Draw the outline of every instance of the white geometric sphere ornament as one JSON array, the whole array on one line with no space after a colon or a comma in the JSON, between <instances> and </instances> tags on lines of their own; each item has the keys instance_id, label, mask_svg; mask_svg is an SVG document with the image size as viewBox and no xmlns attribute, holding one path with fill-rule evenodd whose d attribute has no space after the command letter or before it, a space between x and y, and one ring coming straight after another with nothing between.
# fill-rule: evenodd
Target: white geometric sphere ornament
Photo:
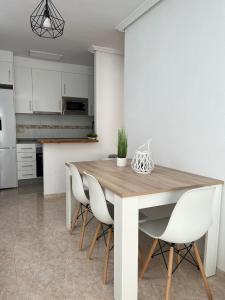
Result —
<instances>
[{"instance_id":1,"label":"white geometric sphere ornament","mask_svg":"<svg viewBox=\"0 0 225 300\"><path fill-rule=\"evenodd\" d=\"M141 145L136 151L131 163L131 166L135 172L143 174L150 174L154 168L154 163L152 157L152 155L150 149L151 140L148 140L145 144Z\"/></svg>"}]
</instances>

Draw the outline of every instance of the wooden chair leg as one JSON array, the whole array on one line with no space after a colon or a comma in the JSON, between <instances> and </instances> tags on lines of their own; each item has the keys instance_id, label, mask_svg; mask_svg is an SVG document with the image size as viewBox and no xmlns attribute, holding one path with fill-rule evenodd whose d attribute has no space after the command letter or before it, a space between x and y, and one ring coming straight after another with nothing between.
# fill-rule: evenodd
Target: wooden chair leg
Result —
<instances>
[{"instance_id":1,"label":"wooden chair leg","mask_svg":"<svg viewBox=\"0 0 225 300\"><path fill-rule=\"evenodd\" d=\"M113 233L112 228L111 228L108 230L107 243L105 251L104 265L103 274L103 283L106 284L107 280L108 267L109 257L110 249Z\"/></svg>"},{"instance_id":2,"label":"wooden chair leg","mask_svg":"<svg viewBox=\"0 0 225 300\"><path fill-rule=\"evenodd\" d=\"M88 208L86 207L84 212L84 216L82 228L81 232L80 241L80 250L82 250L83 246L84 235L85 233L86 226L88 214Z\"/></svg>"},{"instance_id":3,"label":"wooden chair leg","mask_svg":"<svg viewBox=\"0 0 225 300\"><path fill-rule=\"evenodd\" d=\"M210 300L214 299L212 298L212 294L209 286L208 281L206 277L203 265L201 259L198 248L196 243L193 243L193 246L195 255L200 271L201 275L203 279L204 284L208 298Z\"/></svg>"},{"instance_id":4,"label":"wooden chair leg","mask_svg":"<svg viewBox=\"0 0 225 300\"><path fill-rule=\"evenodd\" d=\"M81 204L80 202L75 210L72 220L71 225L70 233L72 234L73 231L77 223L79 213L80 213L81 208Z\"/></svg>"},{"instance_id":5,"label":"wooden chair leg","mask_svg":"<svg viewBox=\"0 0 225 300\"><path fill-rule=\"evenodd\" d=\"M150 250L146 261L143 267L141 272L140 277L142 279L150 263L152 256L153 255L158 242L158 239L154 239L152 246Z\"/></svg>"},{"instance_id":6,"label":"wooden chair leg","mask_svg":"<svg viewBox=\"0 0 225 300\"><path fill-rule=\"evenodd\" d=\"M95 234L93 238L92 242L89 249L87 257L90 259L91 259L92 254L96 243L97 241L97 239L99 235L99 233L101 229L102 224L100 221L96 229Z\"/></svg>"},{"instance_id":7,"label":"wooden chair leg","mask_svg":"<svg viewBox=\"0 0 225 300\"><path fill-rule=\"evenodd\" d=\"M172 278L173 266L173 262L174 248L172 247L170 247L169 253L168 270L167 284L166 289L165 296L165 300L169 300L170 298L170 294Z\"/></svg>"},{"instance_id":8,"label":"wooden chair leg","mask_svg":"<svg viewBox=\"0 0 225 300\"><path fill-rule=\"evenodd\" d=\"M140 262L141 266L142 267L143 267L144 261L142 252L139 246L138 253L138 258Z\"/></svg>"}]
</instances>

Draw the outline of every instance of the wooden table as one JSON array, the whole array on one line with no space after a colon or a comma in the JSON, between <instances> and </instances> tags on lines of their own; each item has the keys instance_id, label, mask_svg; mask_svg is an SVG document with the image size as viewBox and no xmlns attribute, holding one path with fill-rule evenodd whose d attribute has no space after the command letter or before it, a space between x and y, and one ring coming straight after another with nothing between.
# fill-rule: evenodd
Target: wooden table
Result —
<instances>
[{"instance_id":1,"label":"wooden table","mask_svg":"<svg viewBox=\"0 0 225 300\"><path fill-rule=\"evenodd\" d=\"M138 221L139 209L152 207L176 203L179 198L186 190L206 186L216 186L213 212L214 220L206 236L204 256L204 263L207 276L213 276L216 272L217 253L219 230L220 208L221 202L223 181L209 178L159 166L156 166L152 174L148 175L137 174L128 166L124 168L117 168L115 160L101 160L103 161L81 162L75 163L82 176L84 171L93 175L98 179L105 192L107 200L114 204L114 230L115 234L114 251L114 298L117 300L136 300L138 296ZM72 195L71 190L71 177L70 170L67 166L67 193L66 197L67 205L67 228L70 229L71 223L71 218L75 204L75 200Z\"/></svg>"}]
</instances>

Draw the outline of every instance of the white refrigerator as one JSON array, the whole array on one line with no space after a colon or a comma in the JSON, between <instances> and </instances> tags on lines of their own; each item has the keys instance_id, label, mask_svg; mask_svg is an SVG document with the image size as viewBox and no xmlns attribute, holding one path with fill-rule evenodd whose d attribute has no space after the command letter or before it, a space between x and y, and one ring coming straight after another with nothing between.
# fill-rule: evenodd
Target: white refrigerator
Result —
<instances>
[{"instance_id":1,"label":"white refrigerator","mask_svg":"<svg viewBox=\"0 0 225 300\"><path fill-rule=\"evenodd\" d=\"M1 88L0 86L0 189L18 187L17 176L17 171L16 150L16 129L15 114L13 94L13 90L9 89Z\"/></svg>"}]
</instances>

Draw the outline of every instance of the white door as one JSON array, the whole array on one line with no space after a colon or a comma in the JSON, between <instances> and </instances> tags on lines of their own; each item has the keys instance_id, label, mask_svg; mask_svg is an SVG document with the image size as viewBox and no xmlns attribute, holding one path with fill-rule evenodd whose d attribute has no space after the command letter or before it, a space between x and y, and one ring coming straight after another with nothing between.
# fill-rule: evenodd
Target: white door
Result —
<instances>
[{"instance_id":1,"label":"white door","mask_svg":"<svg viewBox=\"0 0 225 300\"><path fill-rule=\"evenodd\" d=\"M9 84L9 85L13 84L13 72L12 63L8 62L0 61L0 84Z\"/></svg>"},{"instance_id":2,"label":"white door","mask_svg":"<svg viewBox=\"0 0 225 300\"><path fill-rule=\"evenodd\" d=\"M88 98L88 75L84 74L80 74L68 73L62 72L62 84L63 96L69 97L84 98Z\"/></svg>"},{"instance_id":3,"label":"white door","mask_svg":"<svg viewBox=\"0 0 225 300\"><path fill-rule=\"evenodd\" d=\"M89 89L88 104L88 112L89 116L94 116L94 76L89 76Z\"/></svg>"},{"instance_id":4,"label":"white door","mask_svg":"<svg viewBox=\"0 0 225 300\"><path fill-rule=\"evenodd\" d=\"M61 113L62 100L61 83L61 72L47 70L33 69L32 70L33 93L33 111L39 112Z\"/></svg>"},{"instance_id":5,"label":"white door","mask_svg":"<svg viewBox=\"0 0 225 300\"><path fill-rule=\"evenodd\" d=\"M15 91L16 109L16 113L33 113L32 100L32 79L31 68L21 67L15 67L15 86L14 84Z\"/></svg>"}]
</instances>

